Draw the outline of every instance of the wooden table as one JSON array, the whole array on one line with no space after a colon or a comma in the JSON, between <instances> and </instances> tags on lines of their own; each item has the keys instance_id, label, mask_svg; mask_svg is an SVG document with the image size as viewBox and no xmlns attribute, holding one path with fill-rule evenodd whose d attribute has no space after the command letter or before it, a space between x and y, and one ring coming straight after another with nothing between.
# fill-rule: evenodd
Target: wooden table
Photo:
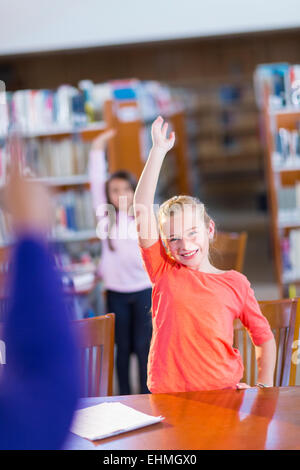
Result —
<instances>
[{"instance_id":1,"label":"wooden table","mask_svg":"<svg viewBox=\"0 0 300 470\"><path fill-rule=\"evenodd\" d=\"M132 450L183 450L218 449L300 449L300 387L275 388L265 389L250 389L243 391L235 391L231 390L150 395L138 395L115 397L91 398L81 400L79 408L90 406L106 401L118 401L143 412L157 416L161 415L166 418L163 422L147 427L93 443L72 434L68 438L65 445L65 449Z\"/></svg>"}]
</instances>

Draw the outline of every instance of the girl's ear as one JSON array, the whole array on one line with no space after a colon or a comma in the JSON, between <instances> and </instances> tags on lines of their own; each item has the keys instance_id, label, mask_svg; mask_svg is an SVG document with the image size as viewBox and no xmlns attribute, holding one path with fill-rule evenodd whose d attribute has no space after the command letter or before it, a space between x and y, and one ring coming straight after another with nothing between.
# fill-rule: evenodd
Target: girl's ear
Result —
<instances>
[{"instance_id":1,"label":"girl's ear","mask_svg":"<svg viewBox=\"0 0 300 470\"><path fill-rule=\"evenodd\" d=\"M210 240L212 241L214 237L215 231L215 224L213 220L210 220L208 230L209 241Z\"/></svg>"}]
</instances>

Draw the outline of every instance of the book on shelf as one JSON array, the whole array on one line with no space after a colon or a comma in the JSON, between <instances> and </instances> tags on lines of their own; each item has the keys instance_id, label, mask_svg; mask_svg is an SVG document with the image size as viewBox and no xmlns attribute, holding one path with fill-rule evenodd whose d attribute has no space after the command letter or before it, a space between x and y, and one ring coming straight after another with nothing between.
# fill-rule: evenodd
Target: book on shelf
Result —
<instances>
[{"instance_id":1,"label":"book on shelf","mask_svg":"<svg viewBox=\"0 0 300 470\"><path fill-rule=\"evenodd\" d=\"M298 225L300 226L300 182L293 186L289 186L279 187L277 192L278 212L278 221L279 227Z\"/></svg>"},{"instance_id":2,"label":"book on shelf","mask_svg":"<svg viewBox=\"0 0 300 470\"><path fill-rule=\"evenodd\" d=\"M300 229L290 230L288 237L281 238L281 251L283 271L283 278L285 282L291 282L300 280Z\"/></svg>"},{"instance_id":3,"label":"book on shelf","mask_svg":"<svg viewBox=\"0 0 300 470\"><path fill-rule=\"evenodd\" d=\"M283 187L279 189L277 194L278 200L278 222L279 228L289 228L288 235L280 238L280 245L284 282L292 282L293 280L300 279L300 182L295 185L290 187Z\"/></svg>"},{"instance_id":4,"label":"book on shelf","mask_svg":"<svg viewBox=\"0 0 300 470\"><path fill-rule=\"evenodd\" d=\"M283 128L281 128L273 133L274 151L272 156L273 160L273 164L275 169L286 168L293 168L300 167L300 125L299 130L295 130L291 131Z\"/></svg>"},{"instance_id":5,"label":"book on shelf","mask_svg":"<svg viewBox=\"0 0 300 470\"><path fill-rule=\"evenodd\" d=\"M63 132L70 132L83 128L91 123L103 122L103 115L104 103L109 100L113 100L117 103L124 101L136 101L138 106L130 111L128 107L116 109L122 114L118 117L122 120L135 120L152 121L161 113L165 118L177 110L182 108L182 93L156 81L142 81L135 79L115 80L105 83L96 84L89 80L81 80L76 87L68 85L63 85L54 90L43 89L39 90L21 90L6 93L6 119L10 123L16 125L22 134L27 137L32 137Z\"/></svg>"},{"instance_id":6,"label":"book on shelf","mask_svg":"<svg viewBox=\"0 0 300 470\"><path fill-rule=\"evenodd\" d=\"M54 232L54 236L62 236L71 232L76 232L95 229L96 223L90 191L86 190L68 190L55 195L56 219L56 226Z\"/></svg>"},{"instance_id":7,"label":"book on shelf","mask_svg":"<svg viewBox=\"0 0 300 470\"><path fill-rule=\"evenodd\" d=\"M33 139L26 143L26 163L27 165L37 177L58 177L78 175L82 175L87 174L88 157L90 149L90 143L82 141L82 139L78 136L59 140L43 139Z\"/></svg>"},{"instance_id":8,"label":"book on shelf","mask_svg":"<svg viewBox=\"0 0 300 470\"><path fill-rule=\"evenodd\" d=\"M6 92L8 118L9 122L15 124L25 136L54 132L62 129L70 130L86 126L92 122L103 120L103 105L107 97L109 92L106 84L92 84L88 87L81 81L78 88L68 85L63 85L54 90L19 90L15 92Z\"/></svg>"},{"instance_id":9,"label":"book on shelf","mask_svg":"<svg viewBox=\"0 0 300 470\"><path fill-rule=\"evenodd\" d=\"M158 115L162 115L165 118L180 108L179 100L175 92L169 87L156 81L142 81L135 79L128 79L124 80L115 80L108 83L111 85L113 99L117 102L128 101L136 101L138 106L135 110L132 108L132 114L122 114L126 112L126 110L122 108L118 109L118 116L121 121L127 121L140 119L147 123L151 123Z\"/></svg>"},{"instance_id":10,"label":"book on shelf","mask_svg":"<svg viewBox=\"0 0 300 470\"><path fill-rule=\"evenodd\" d=\"M141 137L143 144L147 149L144 155L147 155L151 145L150 123L160 114L166 118L172 113L182 108L182 91L173 89L156 81L144 81L129 79L97 84L89 80L81 80L77 86L63 85L56 89L26 90L19 90L15 92L6 92L6 119L10 124L9 133L14 127L23 136L24 146L25 164L30 170L33 177L49 184L79 185L76 189L65 191L55 195L57 225L53 236L62 237L95 229L95 217L90 192L82 188L86 181L90 143L86 142L77 131L91 128L96 129L97 123L103 121L104 105L109 99L119 102L133 99L137 101L138 119L144 121L145 138ZM4 184L5 170L9 157L6 152L5 139L0 147L0 183ZM170 189L170 179L163 184ZM63 134L56 139L54 134ZM64 134L70 134L66 138ZM175 166L171 166L173 171Z\"/></svg>"},{"instance_id":11,"label":"book on shelf","mask_svg":"<svg viewBox=\"0 0 300 470\"><path fill-rule=\"evenodd\" d=\"M257 104L259 108L263 108L265 105L265 90L268 89L269 95L269 99L268 106L273 110L285 108L300 108L300 65L292 65L288 63L272 63L268 64L262 64L257 67L254 74L255 95Z\"/></svg>"}]
</instances>

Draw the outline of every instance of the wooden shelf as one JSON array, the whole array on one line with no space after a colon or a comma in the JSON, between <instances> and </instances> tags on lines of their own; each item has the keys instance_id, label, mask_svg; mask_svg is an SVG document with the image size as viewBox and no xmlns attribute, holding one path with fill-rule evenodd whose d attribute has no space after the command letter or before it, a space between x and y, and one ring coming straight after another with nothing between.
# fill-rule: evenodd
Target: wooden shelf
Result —
<instances>
[{"instance_id":1,"label":"wooden shelf","mask_svg":"<svg viewBox=\"0 0 300 470\"><path fill-rule=\"evenodd\" d=\"M59 187L70 186L85 185L89 185L90 183L88 175L71 175L73 176L59 177L49 177L33 178L30 180L38 182L51 186L55 186Z\"/></svg>"},{"instance_id":2,"label":"wooden shelf","mask_svg":"<svg viewBox=\"0 0 300 470\"><path fill-rule=\"evenodd\" d=\"M280 170L280 179L282 186L293 186L298 182L300 181L300 169L283 169L285 170Z\"/></svg>"},{"instance_id":3,"label":"wooden shelf","mask_svg":"<svg viewBox=\"0 0 300 470\"><path fill-rule=\"evenodd\" d=\"M47 129L25 133L24 139L60 139L79 134L84 141L92 140L101 132L108 128L116 129L116 135L108 143L107 156L109 172L112 173L119 170L127 170L139 178L144 166L144 159L141 135L145 123L140 117L139 104L137 100L127 101L110 100L103 103L103 121L95 122L83 127L76 127L68 126L64 127L52 126ZM176 145L174 149L174 166L176 170L176 192L181 193L190 193L187 163L187 146L185 128L185 116L182 110L176 108L176 111L167 117L176 133ZM59 189L89 185L89 178L85 175L71 175L73 176L59 177L31 178L34 180ZM70 230L51 237L51 241L57 243L67 243L98 239L95 229L76 232ZM133 107L135 108L137 119L131 121ZM146 122L152 121L152 117Z\"/></svg>"},{"instance_id":4,"label":"wooden shelf","mask_svg":"<svg viewBox=\"0 0 300 470\"><path fill-rule=\"evenodd\" d=\"M266 151L266 167L268 183L268 196L271 215L271 235L275 264L276 277L282 298L287 294L288 283L297 283L300 278L300 272L296 275L284 273L283 268L281 248L281 239L282 235L287 236L291 230L300 228L300 222L287 221L282 223L278 217L278 203L277 199L278 179L281 186L293 186L296 182L300 181L300 167L285 167L279 166L276 162L274 148L274 130L278 131L281 127L290 130L295 130L299 128L300 124L300 110L290 109L284 109L276 111L269 110L269 91L266 86L265 91L263 113L265 131Z\"/></svg>"},{"instance_id":5,"label":"wooden shelf","mask_svg":"<svg viewBox=\"0 0 300 470\"><path fill-rule=\"evenodd\" d=\"M99 240L96 233L96 229L92 230L74 231L70 230L63 235L54 235L49 239L53 242L64 242L68 243L71 242L75 242L91 240L95 239Z\"/></svg>"},{"instance_id":6,"label":"wooden shelf","mask_svg":"<svg viewBox=\"0 0 300 470\"><path fill-rule=\"evenodd\" d=\"M73 231L73 233L71 230L64 235L58 236L51 236L49 239L50 242L55 243L62 243L60 242L67 243L84 241L93 240L99 240L99 239L96 234L96 229L92 230ZM14 242L13 239L12 241L5 243L0 243L0 248L7 248L13 246Z\"/></svg>"},{"instance_id":7,"label":"wooden shelf","mask_svg":"<svg viewBox=\"0 0 300 470\"><path fill-rule=\"evenodd\" d=\"M101 131L105 130L107 124L103 121L98 121L100 122L91 123L86 126L82 127L78 126L79 127L68 126L64 127L56 126L51 127L47 129L35 132L29 132L24 134L24 138L28 139L35 138L61 138L69 136L73 134L80 134L84 138L91 139L95 133L97 134Z\"/></svg>"},{"instance_id":8,"label":"wooden shelf","mask_svg":"<svg viewBox=\"0 0 300 470\"><path fill-rule=\"evenodd\" d=\"M293 130L298 128L300 125L300 110L288 109L286 110L281 110L274 113L275 119L275 124L278 129L280 128L284 128L289 130Z\"/></svg>"}]
</instances>

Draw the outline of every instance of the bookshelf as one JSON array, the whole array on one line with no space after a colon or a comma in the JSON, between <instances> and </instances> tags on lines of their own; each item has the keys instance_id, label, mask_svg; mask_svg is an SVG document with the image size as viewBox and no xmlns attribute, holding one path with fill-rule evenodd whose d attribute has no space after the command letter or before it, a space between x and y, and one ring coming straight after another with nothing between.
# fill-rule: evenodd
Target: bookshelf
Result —
<instances>
[{"instance_id":1,"label":"bookshelf","mask_svg":"<svg viewBox=\"0 0 300 470\"><path fill-rule=\"evenodd\" d=\"M226 84L216 84L204 87L200 87L194 89L197 94L193 106L188 113L189 120L188 125L190 139L194 142L198 155L198 163L201 173L210 175L225 170L227 174L257 170L261 170L262 150L259 140L258 114L254 98L253 86L246 82L231 83L228 77Z\"/></svg>"},{"instance_id":2,"label":"bookshelf","mask_svg":"<svg viewBox=\"0 0 300 470\"><path fill-rule=\"evenodd\" d=\"M107 101L105 114L107 127L116 129L116 137L111 140L108 145L108 161L109 171L113 172L125 168L139 178L151 147L151 124L159 114L169 121L170 127L176 132L176 143L171 153L165 161L157 192L159 201L177 193L187 194L191 193L187 137L185 126L185 114L182 101L175 91L157 82L146 82L144 89L134 80L122 80L112 83L112 100Z\"/></svg>"},{"instance_id":3,"label":"bookshelf","mask_svg":"<svg viewBox=\"0 0 300 470\"><path fill-rule=\"evenodd\" d=\"M198 80L185 85L189 91L185 105L186 127L194 186L196 195L205 200L209 208L222 207L226 210L236 207L245 210L257 210L261 203L265 190L263 174L263 149L259 137L259 113L256 107L253 84L247 77L231 74L218 79ZM249 192L253 195L250 201Z\"/></svg>"},{"instance_id":4,"label":"bookshelf","mask_svg":"<svg viewBox=\"0 0 300 470\"><path fill-rule=\"evenodd\" d=\"M268 195L270 214L271 239L273 248L275 271L279 292L282 297L299 295L300 279L300 157L299 149L300 111L300 103L293 101L293 93L295 81L299 72L299 66L291 66L287 64L266 64L258 67L255 74L257 103L261 110L263 136L266 152L265 164L268 187Z\"/></svg>"},{"instance_id":5,"label":"bookshelf","mask_svg":"<svg viewBox=\"0 0 300 470\"><path fill-rule=\"evenodd\" d=\"M124 168L139 177L148 153L151 136L151 124L159 113L168 119L177 136L173 156L166 163L167 167L159 196L163 198L180 192L189 193L188 170L186 157L187 149L183 108L178 105L177 101L166 87L156 82L141 82L137 80L122 80L106 84L94 85L89 81L79 84L78 90L67 86L60 87L54 92L45 90L35 91L27 90L8 95L8 114L14 114L24 143L24 159L31 172L30 178L50 187L54 201L56 222L49 237L50 241L56 245L56 263L62 275L65 290L70 296L70 301L78 318L93 311L103 311L101 295L95 291L92 310L88 297L99 282L96 273L96 263L101 254L101 243L96 234L96 220L90 190L90 184L88 174L88 164L91 141L107 128L115 128L116 136L108 142L106 171L111 173ZM13 242L8 231L4 213L0 212L0 246L7 247ZM6 157L5 138L0 149L0 163ZM0 167L4 176L5 168Z\"/></svg>"},{"instance_id":6,"label":"bookshelf","mask_svg":"<svg viewBox=\"0 0 300 470\"><path fill-rule=\"evenodd\" d=\"M89 151L92 140L107 128L116 128L116 137L109 142L107 156L107 169L110 173L125 168L139 177L148 153L151 127L152 122L159 113L169 120L177 135L177 140L174 152L175 165L173 160L169 166L161 193L165 193L167 189L173 191L172 195L179 192L189 193L188 171L186 159L187 149L183 109L167 87L157 82L141 82L137 80L118 80L102 84L95 84L87 80L79 82L78 88L66 85L61 86L56 90L23 90L7 94L7 112L6 121L15 123L24 143L26 165L30 168L33 180L38 181L51 187L56 209L56 226L51 236L52 241L67 243L95 239L96 220L93 212L87 172ZM1 160L5 158L5 139L2 139ZM1 243L9 243L6 235ZM1 128L5 127L2 121ZM5 221L0 218L0 223Z\"/></svg>"}]
</instances>

